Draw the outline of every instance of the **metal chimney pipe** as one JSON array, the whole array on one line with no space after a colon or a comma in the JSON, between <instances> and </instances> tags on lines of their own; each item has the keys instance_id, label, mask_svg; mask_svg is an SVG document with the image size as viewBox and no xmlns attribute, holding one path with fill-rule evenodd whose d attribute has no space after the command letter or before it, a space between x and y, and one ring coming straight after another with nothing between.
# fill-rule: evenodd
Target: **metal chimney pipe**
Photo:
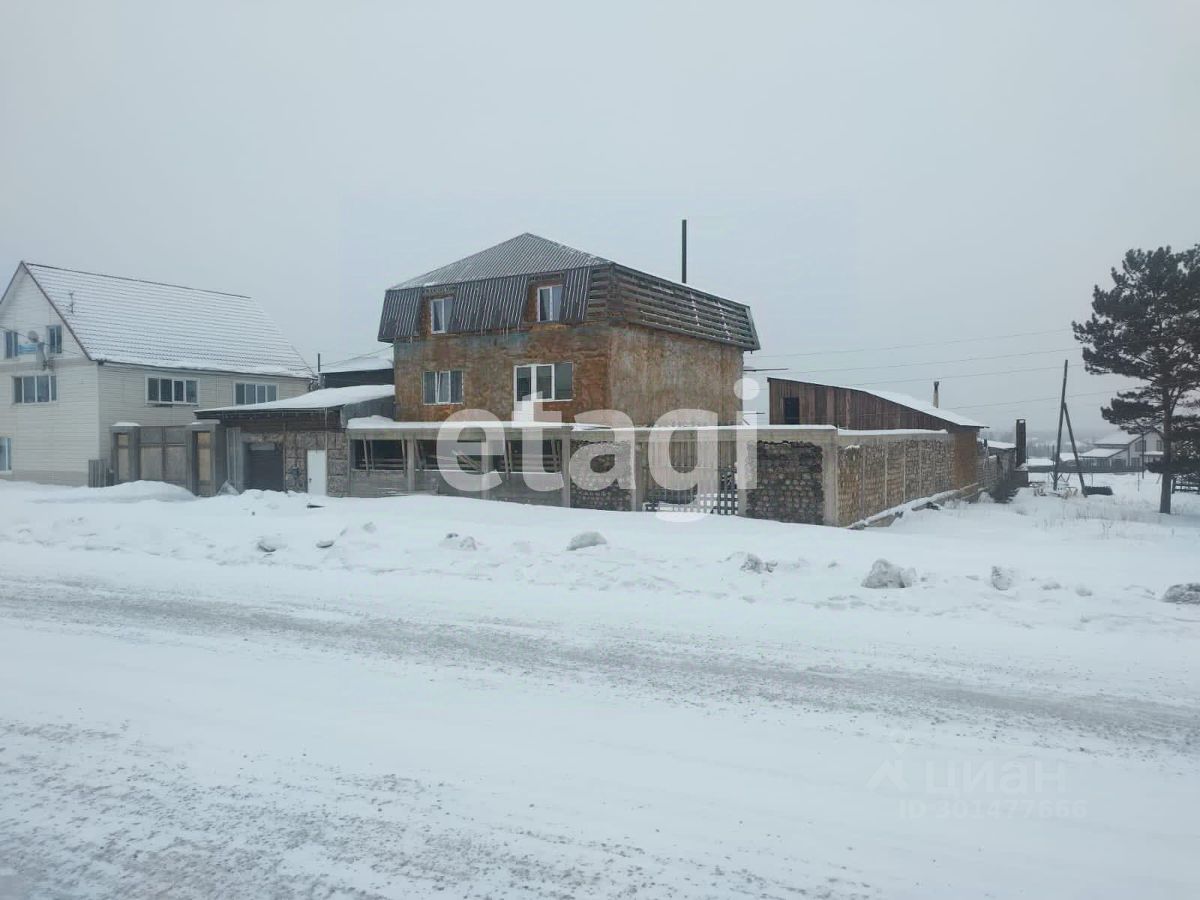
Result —
<instances>
[{"instance_id":1,"label":"metal chimney pipe","mask_svg":"<svg viewBox=\"0 0 1200 900\"><path fill-rule=\"evenodd\" d=\"M940 381L935 380L933 384L933 407L939 407L940 397L939 399Z\"/></svg>"},{"instance_id":2,"label":"metal chimney pipe","mask_svg":"<svg viewBox=\"0 0 1200 900\"><path fill-rule=\"evenodd\" d=\"M681 220L681 224L681 283L687 284L687 218Z\"/></svg>"}]
</instances>

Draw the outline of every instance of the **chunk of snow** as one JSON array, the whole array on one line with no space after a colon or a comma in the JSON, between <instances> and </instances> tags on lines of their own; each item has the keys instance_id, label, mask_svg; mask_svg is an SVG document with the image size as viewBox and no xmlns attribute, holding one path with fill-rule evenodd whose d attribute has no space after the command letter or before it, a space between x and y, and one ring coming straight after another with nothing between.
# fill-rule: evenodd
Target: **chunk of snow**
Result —
<instances>
[{"instance_id":1,"label":"chunk of snow","mask_svg":"<svg viewBox=\"0 0 1200 900\"><path fill-rule=\"evenodd\" d=\"M604 536L598 532L594 531L586 531L575 535L569 542L567 546L567 551L573 551L590 547L604 545L608 543Z\"/></svg>"},{"instance_id":2,"label":"chunk of snow","mask_svg":"<svg viewBox=\"0 0 1200 900\"><path fill-rule=\"evenodd\" d=\"M282 542L277 539L263 536L259 538L256 544L257 549L264 553L270 554L275 552L283 546Z\"/></svg>"},{"instance_id":3,"label":"chunk of snow","mask_svg":"<svg viewBox=\"0 0 1200 900\"><path fill-rule=\"evenodd\" d=\"M1200 583L1178 583L1169 587L1163 595L1162 601L1181 604L1200 604Z\"/></svg>"},{"instance_id":4,"label":"chunk of snow","mask_svg":"<svg viewBox=\"0 0 1200 900\"><path fill-rule=\"evenodd\" d=\"M442 546L451 549L455 549L469 551L476 551L479 547L478 542L472 537L468 535L460 535L454 532L449 532L442 541Z\"/></svg>"},{"instance_id":5,"label":"chunk of snow","mask_svg":"<svg viewBox=\"0 0 1200 900\"><path fill-rule=\"evenodd\" d=\"M1011 568L998 566L992 566L990 576L990 581L993 587L998 590L1006 591L1012 588L1015 580L1015 573Z\"/></svg>"},{"instance_id":6,"label":"chunk of snow","mask_svg":"<svg viewBox=\"0 0 1200 900\"><path fill-rule=\"evenodd\" d=\"M861 583L863 587L876 589L889 588L907 588L916 582L915 570L911 568L903 568L891 563L885 559L877 559L872 566L871 570Z\"/></svg>"},{"instance_id":7,"label":"chunk of snow","mask_svg":"<svg viewBox=\"0 0 1200 900\"><path fill-rule=\"evenodd\" d=\"M765 561L757 555L750 553L743 554L743 561L740 567L742 571L747 571L761 574L773 572L777 564L775 561Z\"/></svg>"}]
</instances>

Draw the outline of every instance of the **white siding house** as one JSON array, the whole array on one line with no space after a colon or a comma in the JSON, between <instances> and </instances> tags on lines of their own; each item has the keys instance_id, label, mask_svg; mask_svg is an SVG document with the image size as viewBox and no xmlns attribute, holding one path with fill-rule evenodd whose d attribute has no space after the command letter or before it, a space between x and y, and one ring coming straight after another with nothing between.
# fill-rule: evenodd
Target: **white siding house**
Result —
<instances>
[{"instance_id":1,"label":"white siding house","mask_svg":"<svg viewBox=\"0 0 1200 900\"><path fill-rule=\"evenodd\" d=\"M86 484L91 459L111 464L111 425L134 422L143 426L187 426L198 409L293 397L307 392L313 373L258 303L249 297L21 263L0 300L0 331L5 339L0 351L0 477L72 485Z\"/></svg>"}]
</instances>

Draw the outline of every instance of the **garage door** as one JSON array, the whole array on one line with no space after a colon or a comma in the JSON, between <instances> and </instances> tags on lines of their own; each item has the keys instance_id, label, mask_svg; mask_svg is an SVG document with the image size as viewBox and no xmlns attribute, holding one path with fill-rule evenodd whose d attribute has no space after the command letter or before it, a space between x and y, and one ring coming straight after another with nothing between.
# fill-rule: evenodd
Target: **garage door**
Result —
<instances>
[{"instance_id":1,"label":"garage door","mask_svg":"<svg viewBox=\"0 0 1200 900\"><path fill-rule=\"evenodd\" d=\"M283 453L280 447L273 443L249 443L247 449L246 487L250 489L284 491Z\"/></svg>"}]
</instances>

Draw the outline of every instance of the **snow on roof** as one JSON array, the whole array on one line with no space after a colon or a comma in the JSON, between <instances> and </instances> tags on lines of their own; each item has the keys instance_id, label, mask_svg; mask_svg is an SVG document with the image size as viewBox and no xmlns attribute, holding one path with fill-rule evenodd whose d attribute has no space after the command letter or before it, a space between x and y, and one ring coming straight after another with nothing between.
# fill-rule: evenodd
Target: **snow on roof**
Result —
<instances>
[{"instance_id":1,"label":"snow on roof","mask_svg":"<svg viewBox=\"0 0 1200 900\"><path fill-rule=\"evenodd\" d=\"M882 391L864 387L842 385L808 379L796 379L804 383L863 392L955 425L974 428L988 428L989 426L943 407L936 407L932 404L902 393L887 391Z\"/></svg>"},{"instance_id":2,"label":"snow on roof","mask_svg":"<svg viewBox=\"0 0 1200 900\"><path fill-rule=\"evenodd\" d=\"M389 344L387 347L329 365L322 365L320 374L341 373L386 370L394 367L394 348Z\"/></svg>"},{"instance_id":3,"label":"snow on roof","mask_svg":"<svg viewBox=\"0 0 1200 900\"><path fill-rule=\"evenodd\" d=\"M322 389L292 398L261 403L212 408L198 411L198 415L202 413L227 412L284 411L306 411L339 408L346 405L393 397L395 389L392 385L361 385L356 386Z\"/></svg>"},{"instance_id":4,"label":"snow on roof","mask_svg":"<svg viewBox=\"0 0 1200 900\"><path fill-rule=\"evenodd\" d=\"M162 368L182 368L266 375L309 377L312 371L266 311L251 297L27 263L25 267L92 360Z\"/></svg>"},{"instance_id":5,"label":"snow on roof","mask_svg":"<svg viewBox=\"0 0 1200 900\"><path fill-rule=\"evenodd\" d=\"M1098 459L1107 459L1119 454L1122 452L1122 448L1095 447L1079 454L1081 458Z\"/></svg>"},{"instance_id":6,"label":"snow on roof","mask_svg":"<svg viewBox=\"0 0 1200 900\"><path fill-rule=\"evenodd\" d=\"M1016 450L1016 444L1014 443L994 440L989 439L987 442L989 449L1007 451Z\"/></svg>"},{"instance_id":7,"label":"snow on roof","mask_svg":"<svg viewBox=\"0 0 1200 900\"><path fill-rule=\"evenodd\" d=\"M1106 446L1119 447L1124 448L1142 436L1120 430L1106 435L1095 442L1097 446Z\"/></svg>"}]
</instances>

